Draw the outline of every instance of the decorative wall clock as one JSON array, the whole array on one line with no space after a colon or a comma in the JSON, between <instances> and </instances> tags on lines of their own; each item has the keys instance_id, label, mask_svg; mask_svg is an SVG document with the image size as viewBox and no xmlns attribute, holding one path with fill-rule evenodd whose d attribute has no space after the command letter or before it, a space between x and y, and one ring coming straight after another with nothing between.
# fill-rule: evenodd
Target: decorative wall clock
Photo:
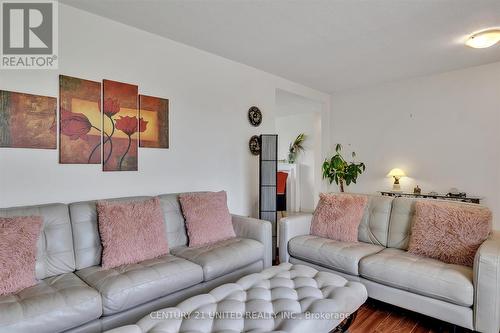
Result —
<instances>
[{"instance_id":1,"label":"decorative wall clock","mask_svg":"<svg viewBox=\"0 0 500 333\"><path fill-rule=\"evenodd\" d=\"M259 155L261 151L260 137L257 135L255 135L251 137L249 141L249 146L250 152L254 155Z\"/></svg>"},{"instance_id":2,"label":"decorative wall clock","mask_svg":"<svg viewBox=\"0 0 500 333\"><path fill-rule=\"evenodd\" d=\"M255 106L252 106L248 111L248 117L250 124L256 127L260 125L262 122L262 114L259 108Z\"/></svg>"}]
</instances>

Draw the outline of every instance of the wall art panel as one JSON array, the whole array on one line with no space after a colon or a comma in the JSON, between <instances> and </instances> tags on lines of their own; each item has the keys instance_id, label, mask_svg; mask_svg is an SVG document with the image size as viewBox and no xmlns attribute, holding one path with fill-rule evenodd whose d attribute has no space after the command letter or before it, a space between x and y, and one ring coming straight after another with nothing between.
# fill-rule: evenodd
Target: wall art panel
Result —
<instances>
[{"instance_id":1,"label":"wall art panel","mask_svg":"<svg viewBox=\"0 0 500 333\"><path fill-rule=\"evenodd\" d=\"M21 148L56 149L57 145L56 133L57 129L56 118L57 99L53 97L48 97L15 92L0 90L0 147Z\"/></svg>"},{"instance_id":2,"label":"wall art panel","mask_svg":"<svg viewBox=\"0 0 500 333\"><path fill-rule=\"evenodd\" d=\"M101 124L102 120L101 109L101 83L62 75L59 78L60 87L59 110L60 134L59 161L63 164L101 164Z\"/></svg>"},{"instance_id":3,"label":"wall art panel","mask_svg":"<svg viewBox=\"0 0 500 333\"><path fill-rule=\"evenodd\" d=\"M139 137L140 147L153 148L169 148L169 100L161 98L143 95L139 95L139 102L140 130Z\"/></svg>"},{"instance_id":4,"label":"wall art panel","mask_svg":"<svg viewBox=\"0 0 500 333\"><path fill-rule=\"evenodd\" d=\"M107 80L103 80L103 166L104 171L138 171L138 133L139 129L138 108L138 87L134 85Z\"/></svg>"}]
</instances>

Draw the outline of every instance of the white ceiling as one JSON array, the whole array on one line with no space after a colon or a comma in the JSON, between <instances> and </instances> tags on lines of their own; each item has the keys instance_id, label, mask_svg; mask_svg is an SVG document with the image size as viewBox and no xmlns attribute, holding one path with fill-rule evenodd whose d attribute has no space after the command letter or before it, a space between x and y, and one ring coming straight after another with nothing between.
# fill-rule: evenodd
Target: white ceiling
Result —
<instances>
[{"instance_id":1,"label":"white ceiling","mask_svg":"<svg viewBox=\"0 0 500 333\"><path fill-rule=\"evenodd\" d=\"M479 50L464 47L462 43L466 34L491 26L500 26L500 0L494 0L145 0L60 0L62 2L100 15L266 71L326 92L334 92L412 77L427 75L467 67L500 61L500 46Z\"/></svg>"}]
</instances>

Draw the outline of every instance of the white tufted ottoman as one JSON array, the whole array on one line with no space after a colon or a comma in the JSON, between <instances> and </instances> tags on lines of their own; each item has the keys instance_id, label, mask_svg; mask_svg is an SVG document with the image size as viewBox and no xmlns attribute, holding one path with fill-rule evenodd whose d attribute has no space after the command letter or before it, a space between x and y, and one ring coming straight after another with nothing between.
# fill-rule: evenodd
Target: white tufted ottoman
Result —
<instances>
[{"instance_id":1,"label":"white tufted ottoman","mask_svg":"<svg viewBox=\"0 0 500 333\"><path fill-rule=\"evenodd\" d=\"M355 312L367 300L367 291L361 283L351 282L340 276L329 272L320 272L308 266L284 263L267 269L261 272L243 277L235 283L226 284L214 289L209 293L192 297L173 307L153 312L135 324L114 329L107 333L205 333L212 332L225 333L248 332L280 332L317 333L333 331L341 322Z\"/></svg>"}]
</instances>

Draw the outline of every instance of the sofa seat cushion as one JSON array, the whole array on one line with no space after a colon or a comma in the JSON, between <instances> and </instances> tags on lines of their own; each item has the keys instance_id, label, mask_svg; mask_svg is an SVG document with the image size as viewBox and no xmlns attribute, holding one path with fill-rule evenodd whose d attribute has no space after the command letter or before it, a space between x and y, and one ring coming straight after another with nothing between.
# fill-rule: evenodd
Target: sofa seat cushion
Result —
<instances>
[{"instance_id":1,"label":"sofa seat cushion","mask_svg":"<svg viewBox=\"0 0 500 333\"><path fill-rule=\"evenodd\" d=\"M93 266L77 271L76 274L92 287L101 292L103 315L109 315L123 311L174 292L197 284L203 281L203 272L201 267L184 259L170 255L148 260L138 263L125 265L105 270L100 266Z\"/></svg>"},{"instance_id":2,"label":"sofa seat cushion","mask_svg":"<svg viewBox=\"0 0 500 333\"><path fill-rule=\"evenodd\" d=\"M52 277L39 281L37 285L25 289L15 294L0 297L0 333L34 333L50 333L61 332L84 324L100 317L102 313L101 298L98 292L87 285L73 273L67 273Z\"/></svg>"},{"instance_id":3,"label":"sofa seat cushion","mask_svg":"<svg viewBox=\"0 0 500 333\"><path fill-rule=\"evenodd\" d=\"M469 307L473 305L474 290L473 285L473 272L471 268L465 266L449 264L433 259L418 256L408 253L407 251L391 248L361 260L360 265L360 275L367 279L396 288L463 306Z\"/></svg>"},{"instance_id":4,"label":"sofa seat cushion","mask_svg":"<svg viewBox=\"0 0 500 333\"><path fill-rule=\"evenodd\" d=\"M296 237L290 240L288 245L289 253L292 257L300 259L352 275L359 275L358 268L359 262L362 258L382 251L384 247L367 243L359 242L343 242L321 237L310 235Z\"/></svg>"},{"instance_id":5,"label":"sofa seat cushion","mask_svg":"<svg viewBox=\"0 0 500 333\"><path fill-rule=\"evenodd\" d=\"M197 264L203 267L204 281L211 280L264 259L264 245L257 241L251 239L241 238L233 238L215 243L207 246L190 248L185 246L170 250L175 255L184 258Z\"/></svg>"}]
</instances>

